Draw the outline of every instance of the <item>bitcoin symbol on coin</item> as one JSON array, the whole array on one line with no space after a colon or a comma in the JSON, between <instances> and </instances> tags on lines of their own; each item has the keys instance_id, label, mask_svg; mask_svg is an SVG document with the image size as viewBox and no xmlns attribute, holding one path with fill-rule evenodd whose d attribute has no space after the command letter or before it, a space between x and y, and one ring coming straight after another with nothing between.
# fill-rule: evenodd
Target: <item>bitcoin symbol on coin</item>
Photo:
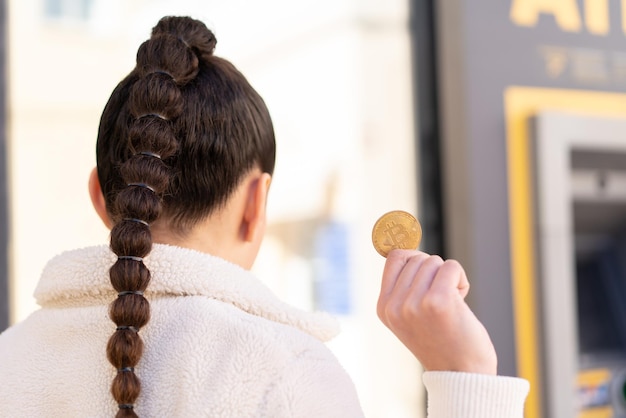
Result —
<instances>
[{"instance_id":1,"label":"bitcoin symbol on coin","mask_svg":"<svg viewBox=\"0 0 626 418\"><path fill-rule=\"evenodd\" d=\"M386 225L387 227L384 231L388 239L383 242L387 245L392 246L396 248L400 248L405 249L405 241L410 238L408 233L405 227L392 221L392 222Z\"/></svg>"},{"instance_id":2,"label":"bitcoin symbol on coin","mask_svg":"<svg viewBox=\"0 0 626 418\"><path fill-rule=\"evenodd\" d=\"M419 246L422 235L422 231L421 226L415 217L408 212L400 211L393 211L385 214L378 219L373 228L372 233L372 242L377 252L383 256L386 257L391 250L396 249L415 249Z\"/></svg>"}]
</instances>

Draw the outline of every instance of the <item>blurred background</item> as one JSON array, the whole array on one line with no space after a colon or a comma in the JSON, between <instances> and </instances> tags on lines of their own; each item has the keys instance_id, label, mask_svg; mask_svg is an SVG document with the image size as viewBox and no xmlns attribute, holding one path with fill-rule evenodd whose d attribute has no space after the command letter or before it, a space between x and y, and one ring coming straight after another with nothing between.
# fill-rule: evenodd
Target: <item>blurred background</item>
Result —
<instances>
[{"instance_id":1,"label":"blurred background","mask_svg":"<svg viewBox=\"0 0 626 418\"><path fill-rule=\"evenodd\" d=\"M329 344L353 379L367 417L425 417L425 398L417 362L376 318L375 309L384 260L371 247L371 228L380 215L396 208L417 214L425 231L421 249L461 260L473 286L467 301L490 332L499 355L499 374L521 376L531 381L526 418L626 418L626 0L297 0L0 0L0 331L37 310L32 294L45 263L56 254L77 247L108 243L108 233L91 208L86 183L95 162L95 142L100 114L113 88L133 67L136 50L162 15L188 15L203 20L217 34L217 54L234 63L266 101L276 128L278 154L269 207L270 229L253 270L278 296L303 309L329 311L341 320L343 333Z\"/></svg>"}]
</instances>

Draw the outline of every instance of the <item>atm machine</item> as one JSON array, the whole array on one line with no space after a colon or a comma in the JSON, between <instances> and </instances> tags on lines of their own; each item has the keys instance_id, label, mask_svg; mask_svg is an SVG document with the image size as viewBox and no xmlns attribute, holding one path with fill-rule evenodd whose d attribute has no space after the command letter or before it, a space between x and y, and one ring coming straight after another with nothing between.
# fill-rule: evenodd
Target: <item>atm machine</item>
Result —
<instances>
[{"instance_id":1,"label":"atm machine","mask_svg":"<svg viewBox=\"0 0 626 418\"><path fill-rule=\"evenodd\" d=\"M534 117L535 207L538 266L537 289L541 307L543 385L545 416L553 418L626 418L626 120L546 111Z\"/></svg>"}]
</instances>

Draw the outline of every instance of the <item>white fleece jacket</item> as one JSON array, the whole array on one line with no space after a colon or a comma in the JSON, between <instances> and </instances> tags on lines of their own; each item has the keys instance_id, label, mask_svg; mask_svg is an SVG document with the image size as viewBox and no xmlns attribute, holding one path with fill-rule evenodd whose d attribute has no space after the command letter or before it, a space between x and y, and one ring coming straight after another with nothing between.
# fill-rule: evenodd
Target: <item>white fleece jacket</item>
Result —
<instances>
[{"instance_id":1,"label":"white fleece jacket","mask_svg":"<svg viewBox=\"0 0 626 418\"><path fill-rule=\"evenodd\" d=\"M146 295L151 305L151 321L140 331L145 343L145 351L135 371L142 381L142 393L134 408L141 417L358 417L363 416L352 382L336 359L323 343L338 333L337 322L327 314L303 312L281 302L249 272L219 258L176 247L156 245L145 261L153 276ZM113 417L118 409L108 391L116 372L106 359L105 348L114 327L107 314L108 304L117 297L109 282L108 271L115 259L107 247L101 246L67 252L51 260L46 267L34 295L42 308L0 335L0 417ZM470 374L431 372L423 376L429 392L431 418L521 418L528 383L520 379L488 377Z\"/></svg>"}]
</instances>

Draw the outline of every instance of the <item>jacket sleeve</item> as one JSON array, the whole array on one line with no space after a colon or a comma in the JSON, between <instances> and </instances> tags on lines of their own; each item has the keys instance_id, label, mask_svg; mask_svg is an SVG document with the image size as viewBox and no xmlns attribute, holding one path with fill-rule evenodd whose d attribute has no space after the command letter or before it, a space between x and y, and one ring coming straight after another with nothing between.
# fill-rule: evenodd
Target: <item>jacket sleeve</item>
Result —
<instances>
[{"instance_id":1,"label":"jacket sleeve","mask_svg":"<svg viewBox=\"0 0 626 418\"><path fill-rule=\"evenodd\" d=\"M331 418L359 418L364 417L353 382L335 357L325 346L324 349L307 350L284 365L284 373L269 389L266 399L265 412L261 416L268 417Z\"/></svg>"},{"instance_id":2,"label":"jacket sleeve","mask_svg":"<svg viewBox=\"0 0 626 418\"><path fill-rule=\"evenodd\" d=\"M423 379L428 395L428 418L523 418L524 403L529 390L529 382L519 378L456 372L424 372Z\"/></svg>"}]
</instances>

